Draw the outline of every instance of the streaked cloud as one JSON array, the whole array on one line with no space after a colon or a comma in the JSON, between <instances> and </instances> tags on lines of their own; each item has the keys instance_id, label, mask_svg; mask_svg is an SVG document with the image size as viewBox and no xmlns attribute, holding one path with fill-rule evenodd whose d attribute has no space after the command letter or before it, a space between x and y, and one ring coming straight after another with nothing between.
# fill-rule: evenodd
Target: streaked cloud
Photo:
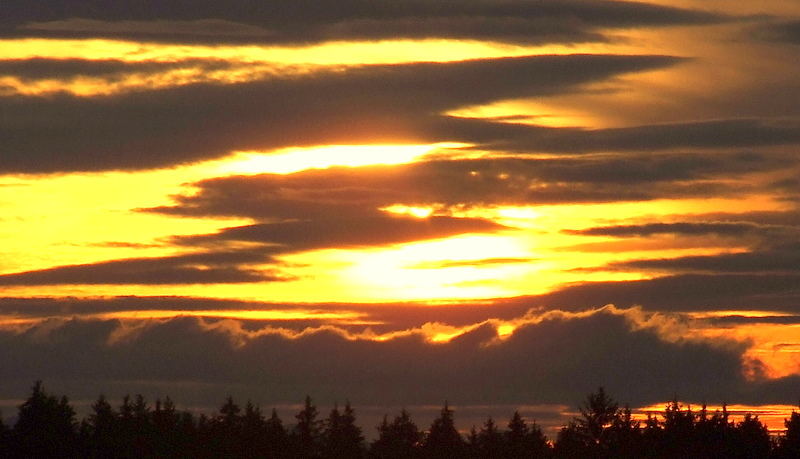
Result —
<instances>
[{"instance_id":1,"label":"streaked cloud","mask_svg":"<svg viewBox=\"0 0 800 459\"><path fill-rule=\"evenodd\" d=\"M209 1L193 2L182 7L151 7L145 14L125 2L111 3L97 9L87 2L54 3L45 8L31 8L23 3L9 5L3 32L13 36L40 35L76 37L119 37L148 40L189 42L194 41L243 41L302 42L350 39L371 40L389 37L434 37L535 42L574 42L600 40L602 28L700 24L724 20L724 15L633 2L569 1L547 1L543 2L509 1L505 3L456 1L441 5L415 0L370 2L354 0L341 2L276 2L258 7L246 2L231 2L223 11Z\"/></svg>"}]
</instances>

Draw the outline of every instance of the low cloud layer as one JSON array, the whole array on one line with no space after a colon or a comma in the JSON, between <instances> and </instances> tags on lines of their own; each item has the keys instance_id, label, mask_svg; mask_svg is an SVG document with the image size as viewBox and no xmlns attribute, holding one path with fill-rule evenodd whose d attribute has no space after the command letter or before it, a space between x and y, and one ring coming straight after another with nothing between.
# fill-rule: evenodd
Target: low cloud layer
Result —
<instances>
[{"instance_id":1,"label":"low cloud layer","mask_svg":"<svg viewBox=\"0 0 800 459\"><path fill-rule=\"evenodd\" d=\"M150 381L154 391L162 394L179 382L186 385L191 398L193 381L202 387L193 396L211 396L211 403L223 393L233 393L270 404L299 400L306 392L325 402L349 398L356 404L440 403L444 399L466 404L529 404L578 400L601 384L613 393L622 394L633 404L656 402L676 394L686 399L716 401L739 399L754 386L742 376L744 344L724 340L715 342L693 341L675 337L675 322L636 311L605 308L578 314L554 312L520 318L516 333L500 341L492 324L478 325L448 343L429 343L423 329L407 332L386 341L373 341L366 335L353 335L328 327L298 333L269 328L246 330L237 321L212 321L187 318L139 322L67 320L45 322L21 332L2 332L0 357L4 386L24 385L32 379L43 378L52 386L86 384L79 397L93 397L109 380L123 386L125 382ZM784 392L771 392L751 401L791 401ZM196 403L201 400L180 400L181 394L172 395L183 403Z\"/></svg>"}]
</instances>

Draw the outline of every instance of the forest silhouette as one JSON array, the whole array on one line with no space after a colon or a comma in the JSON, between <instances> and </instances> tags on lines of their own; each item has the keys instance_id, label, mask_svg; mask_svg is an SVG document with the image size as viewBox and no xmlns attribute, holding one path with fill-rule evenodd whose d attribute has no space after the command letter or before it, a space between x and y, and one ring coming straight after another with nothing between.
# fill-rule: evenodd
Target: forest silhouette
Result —
<instances>
[{"instance_id":1,"label":"forest silhouette","mask_svg":"<svg viewBox=\"0 0 800 459\"><path fill-rule=\"evenodd\" d=\"M786 431L779 436L770 436L765 425L749 412L735 423L725 408L711 413L704 407L695 412L673 400L657 415L651 414L644 420L634 419L630 408L622 407L601 388L589 395L580 406L580 414L560 429L554 439L548 439L536 422L528 422L516 411L504 427L491 418L464 435L455 428L454 411L446 403L427 430L420 430L405 409L391 419L387 414L378 426L376 439L367 443L349 401L343 407L335 406L326 417L321 415L309 396L291 424L285 424L274 409L267 415L249 401L241 408L230 396L218 410L210 415L179 411L168 397L151 405L140 395L125 397L116 409L101 395L92 405L90 414L79 422L68 398L47 394L41 382L36 382L29 397L20 405L14 426L7 426L0 421L0 458L277 458L284 459L307 458L331 459L346 458L419 458L721 458L800 458L800 413L793 411L785 423Z\"/></svg>"}]
</instances>

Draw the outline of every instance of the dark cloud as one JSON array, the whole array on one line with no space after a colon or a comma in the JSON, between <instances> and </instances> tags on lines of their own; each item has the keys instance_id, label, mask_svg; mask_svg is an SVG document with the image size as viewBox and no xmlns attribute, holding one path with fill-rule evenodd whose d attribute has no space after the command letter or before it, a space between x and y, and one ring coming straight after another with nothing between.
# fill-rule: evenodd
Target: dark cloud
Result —
<instances>
[{"instance_id":1,"label":"dark cloud","mask_svg":"<svg viewBox=\"0 0 800 459\"><path fill-rule=\"evenodd\" d=\"M276 218L305 220L330 219L334 229L348 224L339 220L348 217L364 217L363 226L368 227L387 222L387 216L376 213L377 209L395 204L420 205L481 205L621 201L647 200L668 197L690 197L744 193L749 187L714 182L716 178L728 179L741 174L778 169L792 162L785 157L747 153L743 154L687 155L661 154L543 159L508 158L469 160L426 161L403 165L350 168L343 167L303 171L287 175L271 174L217 178L199 182L191 195L175 196L176 205L147 210L180 215L207 216L243 216L260 219ZM258 226L263 230L277 232L284 228L291 235L306 223L296 222L279 225ZM720 223L727 228L733 224Z\"/></svg>"},{"instance_id":2,"label":"dark cloud","mask_svg":"<svg viewBox=\"0 0 800 459\"><path fill-rule=\"evenodd\" d=\"M229 283L282 281L291 280L274 271L248 267L249 264L269 262L269 257L257 251L249 252L228 252L206 253L165 257L123 259L89 264L64 266L34 271L0 275L0 285L10 286L15 285L103 284L144 284L151 285Z\"/></svg>"},{"instance_id":3,"label":"dark cloud","mask_svg":"<svg viewBox=\"0 0 800 459\"><path fill-rule=\"evenodd\" d=\"M613 264L611 268L617 268L639 270L662 270L670 272L738 273L785 273L800 274L800 245L795 244L767 250L759 250L743 253L736 253L707 256L692 256L664 259L653 259L637 260Z\"/></svg>"},{"instance_id":4,"label":"dark cloud","mask_svg":"<svg viewBox=\"0 0 800 459\"><path fill-rule=\"evenodd\" d=\"M793 21L786 21L766 24L756 28L754 33L757 38L792 44L800 44L800 20L795 20Z\"/></svg>"},{"instance_id":5,"label":"dark cloud","mask_svg":"<svg viewBox=\"0 0 800 459\"><path fill-rule=\"evenodd\" d=\"M738 213L734 212L717 212L701 214L684 215L680 218L686 221L695 221L704 223L711 222L740 223L744 222L745 224L749 222L767 227L800 227L800 212L794 209L775 211L750 211Z\"/></svg>"},{"instance_id":6,"label":"dark cloud","mask_svg":"<svg viewBox=\"0 0 800 459\"><path fill-rule=\"evenodd\" d=\"M636 237L644 237L665 234L670 234L692 236L709 234L734 237L740 237L750 235L762 235L770 233L785 232L788 228L784 226L766 225L746 221L730 222L715 222L687 222L665 223L650 223L635 225L621 225L589 228L580 230L565 230L566 233L593 236Z\"/></svg>"},{"instance_id":7,"label":"dark cloud","mask_svg":"<svg viewBox=\"0 0 800 459\"><path fill-rule=\"evenodd\" d=\"M466 218L438 217L419 218L376 214L378 215L353 215L336 218L327 217L316 220L296 221L250 225L225 229L216 234L195 236L181 236L173 238L176 242L190 245L211 243L215 244L220 241L241 241L270 243L281 245L271 250L280 253L295 252L329 247L336 248L372 246L439 238L468 233L495 232L506 227L486 220Z\"/></svg>"},{"instance_id":8,"label":"dark cloud","mask_svg":"<svg viewBox=\"0 0 800 459\"><path fill-rule=\"evenodd\" d=\"M724 316L704 318L703 320L713 326L722 326L722 327L743 325L764 324L795 325L800 324L800 316L788 315L779 315L773 316L769 315L756 317L732 314ZM795 346L795 344L787 344L787 346Z\"/></svg>"},{"instance_id":9,"label":"dark cloud","mask_svg":"<svg viewBox=\"0 0 800 459\"><path fill-rule=\"evenodd\" d=\"M139 325L88 321L45 322L22 333L0 332L0 381L24 387L38 377L55 384L68 380L83 392L72 396L95 397L108 381L153 381L162 391L178 382L186 383L187 391L171 394L181 403L198 403L191 398L193 381L207 385L204 402L216 403L224 393L272 404L298 400L308 393L325 403L349 398L356 404L385 404L439 403L446 398L454 403L529 404L578 400L600 384L634 404L652 403L677 394L686 399L731 400L748 386L741 374L742 345L726 341L713 344L683 340L672 342L662 339L663 329L638 326L635 312L618 313L605 309L581 316L551 315L519 327L513 335L499 342L492 326L483 325L447 343L432 345L417 333L381 342L363 339L346 339L333 329L310 330L291 339L265 329L259 332L243 331L235 321L206 322L195 319L144 322Z\"/></svg>"},{"instance_id":10,"label":"dark cloud","mask_svg":"<svg viewBox=\"0 0 800 459\"><path fill-rule=\"evenodd\" d=\"M581 158L562 158L543 160L532 163L538 178L554 182L589 182L595 184L610 183L632 185L659 182L697 180L723 176L729 177L755 171L775 169L796 163L796 159L780 154L769 154L753 152L738 152L726 154L670 153L655 153L649 151L645 154L634 154Z\"/></svg>"},{"instance_id":11,"label":"dark cloud","mask_svg":"<svg viewBox=\"0 0 800 459\"><path fill-rule=\"evenodd\" d=\"M739 148L751 146L788 144L800 141L800 125L793 122L772 122L756 119L721 119L723 120L698 121L591 130L574 128L550 129L509 125L505 126L487 124L483 133L476 125L475 133L483 143L500 150L529 151L545 151L571 153L617 151L644 151L689 148Z\"/></svg>"},{"instance_id":12,"label":"dark cloud","mask_svg":"<svg viewBox=\"0 0 800 459\"><path fill-rule=\"evenodd\" d=\"M793 406L798 403L791 398L793 393L796 400L797 389L800 385L800 376L794 375L780 378L762 381L747 388L739 398L745 403L760 404L789 404ZM789 402L782 402L779 400L786 400Z\"/></svg>"},{"instance_id":13,"label":"dark cloud","mask_svg":"<svg viewBox=\"0 0 800 459\"><path fill-rule=\"evenodd\" d=\"M753 274L735 273L731 274L681 274L642 280L626 281L589 282L568 286L549 294L527 297L521 300L532 306L579 309L589 305L597 306L610 303L623 307L640 305L649 310L676 311L692 311L722 309L794 310L800 299L800 274Z\"/></svg>"},{"instance_id":14,"label":"dark cloud","mask_svg":"<svg viewBox=\"0 0 800 459\"><path fill-rule=\"evenodd\" d=\"M373 1L364 0L316 1L279 0L260 5L245 1L228 2L223 9L211 0L172 2L168 5L153 4L144 9L130 2L90 1L52 2L33 6L24 1L9 0L0 29L6 36L107 37L182 42L213 41L246 42L313 42L331 40L411 38L452 38L487 39L533 43L602 41L600 29L706 23L724 20L723 16L711 13L631 2L608 2L588 0L535 1L513 0L500 2L455 0L444 2L431 2L423 0Z\"/></svg>"},{"instance_id":15,"label":"dark cloud","mask_svg":"<svg viewBox=\"0 0 800 459\"><path fill-rule=\"evenodd\" d=\"M190 59L173 62L127 62L120 60L110 59L100 60L32 58L28 59L0 60L0 75L14 76L24 81L47 79L69 80L73 78L82 76L95 77L104 77L114 81L121 81L129 74L150 74L183 68L199 67L207 71L217 70L232 66L228 62L210 60Z\"/></svg>"},{"instance_id":16,"label":"dark cloud","mask_svg":"<svg viewBox=\"0 0 800 459\"><path fill-rule=\"evenodd\" d=\"M508 98L559 93L618 74L662 67L678 62L673 58L658 56L573 55L491 59L442 64L435 63L356 67L291 76L238 85L200 84L133 94L88 98L59 95L48 97L7 96L0 100L0 172L46 172L152 168L222 156L233 150L268 149L288 146L377 142L469 140L479 137L495 141L510 129L520 134L561 132L553 129L537 129L444 117L440 113L455 108Z\"/></svg>"}]
</instances>

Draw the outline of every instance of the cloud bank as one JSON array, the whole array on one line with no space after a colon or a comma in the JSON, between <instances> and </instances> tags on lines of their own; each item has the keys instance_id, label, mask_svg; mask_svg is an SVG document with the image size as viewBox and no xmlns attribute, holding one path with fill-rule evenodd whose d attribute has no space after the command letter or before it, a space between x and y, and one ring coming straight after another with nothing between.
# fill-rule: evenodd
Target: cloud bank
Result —
<instances>
[{"instance_id":1,"label":"cloud bank","mask_svg":"<svg viewBox=\"0 0 800 459\"><path fill-rule=\"evenodd\" d=\"M375 340L369 331L349 332L329 326L295 331L270 327L245 329L240 321L185 318L145 321L50 320L21 331L0 332L3 386L10 387L38 378L74 387L86 383L81 395L91 397L107 383L131 387L146 380L160 393L178 382L187 386L187 398L228 391L268 403L295 401L308 392L323 401L350 399L359 404L439 403L444 399L466 404L531 404L577 400L601 384L635 404L656 402L676 393L685 399L719 401L746 398L754 403L784 400L785 392L759 393L754 399L747 394L760 383L744 379L742 356L747 344L727 340L707 341L681 338L680 323L663 316L642 313L639 309L623 310L609 307L578 313L530 313L516 319L517 330L501 340L492 321L470 325L463 334L445 343L429 343L430 333L441 326L434 323L392 335L386 340Z\"/></svg>"}]
</instances>

